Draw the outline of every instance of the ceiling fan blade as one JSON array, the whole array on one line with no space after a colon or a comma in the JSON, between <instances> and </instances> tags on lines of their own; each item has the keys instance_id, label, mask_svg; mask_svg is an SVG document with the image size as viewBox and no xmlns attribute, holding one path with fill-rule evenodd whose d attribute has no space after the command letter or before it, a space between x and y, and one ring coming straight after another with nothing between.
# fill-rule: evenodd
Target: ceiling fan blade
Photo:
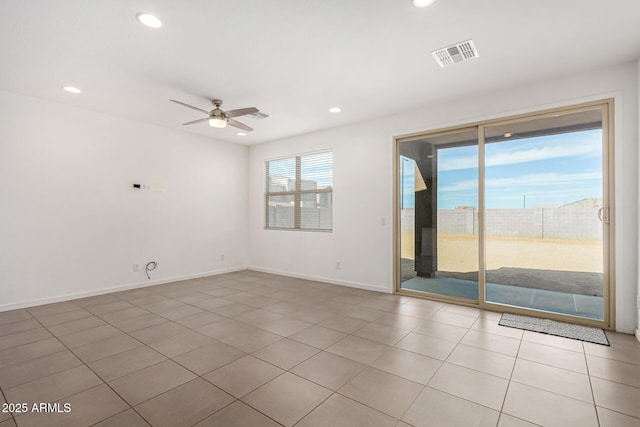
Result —
<instances>
[{"instance_id":1,"label":"ceiling fan blade","mask_svg":"<svg viewBox=\"0 0 640 427\"><path fill-rule=\"evenodd\" d=\"M204 110L200 108L175 100L171 99L170 101L184 106L192 109L198 111L202 112L208 115L209 113L209 111Z\"/></svg>"},{"instance_id":2,"label":"ceiling fan blade","mask_svg":"<svg viewBox=\"0 0 640 427\"><path fill-rule=\"evenodd\" d=\"M240 122L233 119L229 118L227 122L228 124L229 125L245 131L250 132L254 130L254 129Z\"/></svg>"},{"instance_id":3,"label":"ceiling fan blade","mask_svg":"<svg viewBox=\"0 0 640 427\"><path fill-rule=\"evenodd\" d=\"M237 117L251 114L256 113L260 110L254 107L250 107L248 108L244 108L232 110L226 112L227 117Z\"/></svg>"},{"instance_id":4,"label":"ceiling fan blade","mask_svg":"<svg viewBox=\"0 0 640 427\"><path fill-rule=\"evenodd\" d=\"M184 123L181 125L189 125L206 121L210 120L209 119L209 117L201 119L200 119Z\"/></svg>"}]
</instances>

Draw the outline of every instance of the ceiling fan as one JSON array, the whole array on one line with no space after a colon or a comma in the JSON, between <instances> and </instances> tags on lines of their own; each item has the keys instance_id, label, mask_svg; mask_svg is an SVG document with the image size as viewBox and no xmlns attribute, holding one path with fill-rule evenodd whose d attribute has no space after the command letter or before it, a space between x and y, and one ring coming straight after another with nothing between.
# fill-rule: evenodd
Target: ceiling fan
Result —
<instances>
[{"instance_id":1,"label":"ceiling fan","mask_svg":"<svg viewBox=\"0 0 640 427\"><path fill-rule=\"evenodd\" d=\"M259 111L256 107L251 107L225 111L220 108L224 102L219 99L214 99L211 101L215 108L209 111L172 99L170 101L201 112L207 115L208 117L184 123L181 125L189 125L206 121L209 121L210 126L219 128L223 128L229 125L248 132L254 131L254 129L234 119L236 117L257 113Z\"/></svg>"}]
</instances>

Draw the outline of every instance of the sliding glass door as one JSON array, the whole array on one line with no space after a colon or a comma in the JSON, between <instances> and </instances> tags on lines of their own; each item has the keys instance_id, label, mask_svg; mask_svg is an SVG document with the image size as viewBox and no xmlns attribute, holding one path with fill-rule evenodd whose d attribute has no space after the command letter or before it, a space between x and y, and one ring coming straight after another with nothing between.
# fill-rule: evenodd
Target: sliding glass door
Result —
<instances>
[{"instance_id":1,"label":"sliding glass door","mask_svg":"<svg viewBox=\"0 0 640 427\"><path fill-rule=\"evenodd\" d=\"M485 302L568 315L603 321L605 317L605 234L609 220L609 206L605 184L607 176L603 135L603 108L589 108L581 110L498 123L480 127L484 149Z\"/></svg>"},{"instance_id":2,"label":"sliding glass door","mask_svg":"<svg viewBox=\"0 0 640 427\"><path fill-rule=\"evenodd\" d=\"M464 301L478 302L478 139L477 128L471 128L437 134L404 142L399 145L400 177L400 248L400 289L422 292Z\"/></svg>"},{"instance_id":3,"label":"sliding glass door","mask_svg":"<svg viewBox=\"0 0 640 427\"><path fill-rule=\"evenodd\" d=\"M497 310L577 320L588 324L609 325L610 320L612 208L611 200L609 102L483 124L473 127L397 139L398 190L397 291L478 305Z\"/></svg>"}]
</instances>

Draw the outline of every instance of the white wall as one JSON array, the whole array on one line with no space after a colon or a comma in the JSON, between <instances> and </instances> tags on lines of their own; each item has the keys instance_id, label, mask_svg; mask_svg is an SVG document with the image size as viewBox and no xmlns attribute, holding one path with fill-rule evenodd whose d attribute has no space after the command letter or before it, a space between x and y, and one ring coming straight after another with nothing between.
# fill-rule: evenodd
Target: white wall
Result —
<instances>
[{"instance_id":1,"label":"white wall","mask_svg":"<svg viewBox=\"0 0 640 427\"><path fill-rule=\"evenodd\" d=\"M638 87L637 64L633 63L592 71L501 92L365 122L251 147L249 159L249 216L250 266L255 269L324 280L391 292L393 287L393 232L392 228L393 208L393 136L434 129L615 96L616 168L615 172L616 198L616 266L617 278L616 301L616 329L632 333L637 325L636 297L638 290L638 115ZM319 233L264 230L264 160L272 158L318 150L332 147L334 154L334 230L331 234ZM336 260L341 261L342 269L335 270ZM375 94L371 94L372 102L377 102ZM387 225L380 225L383 218Z\"/></svg>"},{"instance_id":2,"label":"white wall","mask_svg":"<svg viewBox=\"0 0 640 427\"><path fill-rule=\"evenodd\" d=\"M155 126L140 123L6 92L0 92L0 311L9 309L140 285L247 267L247 148ZM158 270L151 272L152 282L142 272L133 273L133 262L143 265L152 260L158 261ZM130 185L135 181L156 185L157 191L134 191Z\"/></svg>"},{"instance_id":3,"label":"white wall","mask_svg":"<svg viewBox=\"0 0 640 427\"><path fill-rule=\"evenodd\" d=\"M390 172L393 151L389 139L389 131L379 126L371 125L359 125L311 134L278 142L250 147L249 192L250 264L254 269L347 284L353 286L383 291L390 291L392 250L390 237L392 220L392 179ZM264 160L294 154L320 150L326 148L332 148L334 161L333 233L264 230ZM335 270L336 261L341 262L341 270ZM387 225L380 225L383 218Z\"/></svg>"}]
</instances>

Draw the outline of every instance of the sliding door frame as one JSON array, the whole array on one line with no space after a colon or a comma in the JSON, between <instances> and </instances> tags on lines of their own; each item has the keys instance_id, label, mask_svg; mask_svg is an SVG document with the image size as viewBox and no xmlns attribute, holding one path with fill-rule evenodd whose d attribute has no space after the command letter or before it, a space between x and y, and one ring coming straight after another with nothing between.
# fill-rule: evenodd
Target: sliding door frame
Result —
<instances>
[{"instance_id":1,"label":"sliding door frame","mask_svg":"<svg viewBox=\"0 0 640 427\"><path fill-rule=\"evenodd\" d=\"M400 200L401 196L399 175L400 169L400 144L422 139L426 136L433 137L438 137L477 130L478 124L472 124L432 131L415 133L409 135L394 137L394 160L393 164L394 184L394 239L393 243L394 251L394 293L439 301L452 302L462 305L469 306L478 306L479 300L473 300L450 296L434 294L426 294L425 292L408 289L402 289L400 277L401 268L400 255L401 251L400 210ZM480 268L478 274L480 277Z\"/></svg>"},{"instance_id":2,"label":"sliding door frame","mask_svg":"<svg viewBox=\"0 0 640 427\"><path fill-rule=\"evenodd\" d=\"M472 123L465 125L408 134L394 137L394 156L393 163L394 185L394 237L393 241L394 253L394 293L482 308L488 310L528 315L593 326L615 330L615 220L614 143L614 100L610 98L586 103ZM484 129L495 125L505 125L571 113L588 111L600 108L602 112L602 160L604 221L603 222L603 290L604 320L591 319L538 310L487 302L486 297L485 187L484 172L485 163L484 152ZM399 173L400 143L472 130L476 128L478 136L478 239L479 249L478 300L474 303L469 300L441 295L430 294L401 288L400 271L400 251L401 247L400 218L400 182Z\"/></svg>"}]
</instances>

